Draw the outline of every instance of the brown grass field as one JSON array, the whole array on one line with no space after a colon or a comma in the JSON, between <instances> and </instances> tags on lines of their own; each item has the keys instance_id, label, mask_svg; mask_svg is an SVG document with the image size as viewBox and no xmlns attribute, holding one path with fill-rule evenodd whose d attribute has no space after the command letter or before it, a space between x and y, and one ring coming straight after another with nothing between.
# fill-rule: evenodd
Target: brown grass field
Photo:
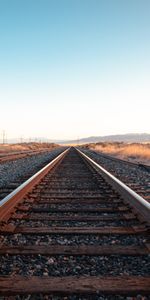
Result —
<instances>
[{"instance_id":1,"label":"brown grass field","mask_svg":"<svg viewBox=\"0 0 150 300\"><path fill-rule=\"evenodd\" d=\"M150 165L150 143L145 144L137 143L128 144L124 143L119 143L115 142L113 143L106 142L102 143L95 143L84 145L84 147L103 153L122 159L134 162L143 163L149 165Z\"/></svg>"},{"instance_id":2,"label":"brown grass field","mask_svg":"<svg viewBox=\"0 0 150 300\"><path fill-rule=\"evenodd\" d=\"M30 143L26 143L10 144L0 144L0 153L16 152L21 151L39 150L49 149L50 150L54 149L60 146L53 143L38 143L32 142Z\"/></svg>"}]
</instances>

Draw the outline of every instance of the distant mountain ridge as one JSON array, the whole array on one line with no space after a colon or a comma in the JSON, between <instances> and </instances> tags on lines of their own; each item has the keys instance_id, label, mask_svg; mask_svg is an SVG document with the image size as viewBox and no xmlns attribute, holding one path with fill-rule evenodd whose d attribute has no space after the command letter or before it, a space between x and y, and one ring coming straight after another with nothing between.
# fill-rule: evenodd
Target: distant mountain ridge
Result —
<instances>
[{"instance_id":1,"label":"distant mountain ridge","mask_svg":"<svg viewBox=\"0 0 150 300\"><path fill-rule=\"evenodd\" d=\"M114 135L102 136L92 136L90 137L73 140L66 140L54 139L50 139L42 137L33 138L29 139L25 138L15 139L8 139L4 142L9 143L35 142L44 142L62 144L60 145L67 144L83 144L88 143L107 142L127 142L131 143L146 142L150 142L150 134L146 133L131 133L127 134ZM0 139L0 143L2 143L2 139Z\"/></svg>"},{"instance_id":2,"label":"distant mountain ridge","mask_svg":"<svg viewBox=\"0 0 150 300\"><path fill-rule=\"evenodd\" d=\"M71 144L82 144L89 143L106 142L128 142L132 143L141 142L150 142L150 134L146 133L136 134L138 133L133 133L129 134L123 134L117 135L99 136L93 136L85 138L79 139L78 141L76 140L70 140L63 142L60 143L62 144L68 143Z\"/></svg>"}]
</instances>

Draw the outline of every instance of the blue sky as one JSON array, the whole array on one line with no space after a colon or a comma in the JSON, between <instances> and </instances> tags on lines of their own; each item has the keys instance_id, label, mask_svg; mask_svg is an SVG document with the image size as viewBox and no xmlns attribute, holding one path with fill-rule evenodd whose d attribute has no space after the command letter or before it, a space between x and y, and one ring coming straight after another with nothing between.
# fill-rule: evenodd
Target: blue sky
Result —
<instances>
[{"instance_id":1,"label":"blue sky","mask_svg":"<svg viewBox=\"0 0 150 300\"><path fill-rule=\"evenodd\" d=\"M4 128L7 132L8 137L17 137L22 136L26 137L41 136L51 138L74 138L93 135L102 135L132 132L150 132L149 114L150 110L150 0L38 0L0 0L0 109L1 113L0 124L0 134Z\"/></svg>"}]
</instances>

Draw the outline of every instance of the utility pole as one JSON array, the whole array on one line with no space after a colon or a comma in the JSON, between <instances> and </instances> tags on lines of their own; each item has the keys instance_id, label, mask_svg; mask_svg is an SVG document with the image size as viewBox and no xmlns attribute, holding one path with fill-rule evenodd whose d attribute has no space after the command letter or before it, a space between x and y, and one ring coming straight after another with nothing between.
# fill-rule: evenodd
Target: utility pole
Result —
<instances>
[{"instance_id":1,"label":"utility pole","mask_svg":"<svg viewBox=\"0 0 150 300\"><path fill-rule=\"evenodd\" d=\"M5 143L5 139L6 133L4 129L2 132L2 139L4 145Z\"/></svg>"},{"instance_id":2,"label":"utility pole","mask_svg":"<svg viewBox=\"0 0 150 300\"><path fill-rule=\"evenodd\" d=\"M7 132L5 138L5 142L7 145Z\"/></svg>"},{"instance_id":3,"label":"utility pole","mask_svg":"<svg viewBox=\"0 0 150 300\"><path fill-rule=\"evenodd\" d=\"M23 137L21 135L20 140L21 145L23 142Z\"/></svg>"}]
</instances>

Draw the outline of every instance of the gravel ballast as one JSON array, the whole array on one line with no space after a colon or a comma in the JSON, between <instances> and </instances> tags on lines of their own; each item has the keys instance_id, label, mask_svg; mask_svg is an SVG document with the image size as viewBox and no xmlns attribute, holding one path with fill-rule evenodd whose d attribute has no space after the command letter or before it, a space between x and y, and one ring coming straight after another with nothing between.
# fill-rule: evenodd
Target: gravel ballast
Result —
<instances>
[{"instance_id":1,"label":"gravel ballast","mask_svg":"<svg viewBox=\"0 0 150 300\"><path fill-rule=\"evenodd\" d=\"M34 227L58 227L93 227L98 227L113 226L111 227L123 226L128 227L135 226L139 224L139 221L135 220L127 220L101 221L56 221L38 220L17 220L19 221L14 220L10 220L9 224L17 226Z\"/></svg>"},{"instance_id":2,"label":"gravel ballast","mask_svg":"<svg viewBox=\"0 0 150 300\"><path fill-rule=\"evenodd\" d=\"M140 276L147 276L150 274L150 270L149 259L148 255L144 255L139 257L135 256L121 256L117 255L105 256L88 256L84 255L80 256L66 256L62 255L54 256L44 256L39 254L30 256L18 255L11 256L7 255L3 255L0 257L1 265L0 275L8 275L35 276L74 276L83 275L96 276L100 275L115 276L131 275Z\"/></svg>"},{"instance_id":3,"label":"gravel ballast","mask_svg":"<svg viewBox=\"0 0 150 300\"><path fill-rule=\"evenodd\" d=\"M87 235L85 234L81 235L73 234L69 235L51 234L47 234L43 236L37 234L36 236L31 234L32 235L17 234L11 235L7 236L1 236L0 244L12 246L13 245L41 245L45 246L50 245L100 245L123 245L127 246L132 245L142 245L147 242L147 236L141 235L127 235L129 236L123 235L121 236L116 234L106 235L97 235L99 234Z\"/></svg>"},{"instance_id":4,"label":"gravel ballast","mask_svg":"<svg viewBox=\"0 0 150 300\"><path fill-rule=\"evenodd\" d=\"M129 296L115 295L106 295L102 294L97 291L96 295L92 294L86 294L82 295L80 294L64 295L60 295L50 294L46 295L40 294L28 295L24 296L20 295L3 297L0 297L0 300L150 300L150 296L142 295L139 294L134 296L127 295Z\"/></svg>"},{"instance_id":5,"label":"gravel ballast","mask_svg":"<svg viewBox=\"0 0 150 300\"><path fill-rule=\"evenodd\" d=\"M149 173L145 170L141 169L138 165L134 165L126 163L125 161L121 161L116 159L115 161L112 159L108 157L107 158L95 151L89 150L82 148L82 151L88 156L103 167L107 169L106 170L110 172L115 176L126 184L131 188L141 195L143 197L145 197L150 196L150 178Z\"/></svg>"},{"instance_id":6,"label":"gravel ballast","mask_svg":"<svg viewBox=\"0 0 150 300\"><path fill-rule=\"evenodd\" d=\"M16 160L7 162L2 164L0 164L0 199L4 198L6 195L26 180L33 175L53 159L65 149L62 148L58 148L52 151L40 154L31 156ZM8 188L9 192L7 194L7 190Z\"/></svg>"}]
</instances>

